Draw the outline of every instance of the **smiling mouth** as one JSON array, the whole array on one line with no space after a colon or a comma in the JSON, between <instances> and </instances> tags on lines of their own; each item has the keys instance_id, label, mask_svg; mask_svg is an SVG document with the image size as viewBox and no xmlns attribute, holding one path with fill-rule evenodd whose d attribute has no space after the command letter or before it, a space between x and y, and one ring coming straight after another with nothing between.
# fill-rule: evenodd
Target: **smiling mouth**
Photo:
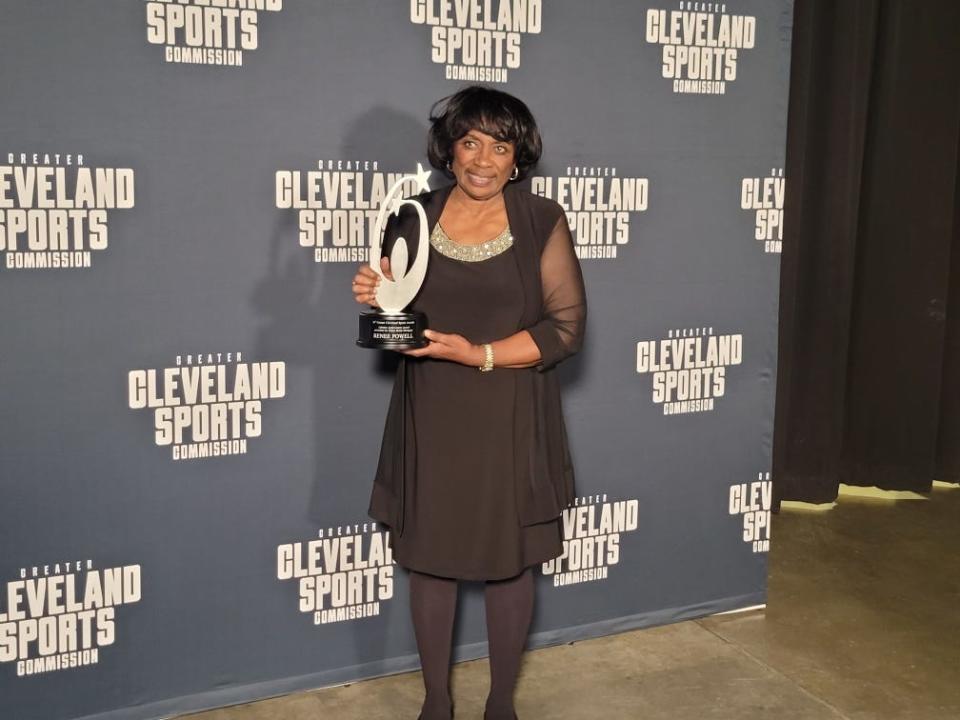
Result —
<instances>
[{"instance_id":1,"label":"smiling mouth","mask_svg":"<svg viewBox=\"0 0 960 720\"><path fill-rule=\"evenodd\" d=\"M478 185L488 185L494 180L495 176L484 176L473 173L468 171L466 174L472 183Z\"/></svg>"}]
</instances>

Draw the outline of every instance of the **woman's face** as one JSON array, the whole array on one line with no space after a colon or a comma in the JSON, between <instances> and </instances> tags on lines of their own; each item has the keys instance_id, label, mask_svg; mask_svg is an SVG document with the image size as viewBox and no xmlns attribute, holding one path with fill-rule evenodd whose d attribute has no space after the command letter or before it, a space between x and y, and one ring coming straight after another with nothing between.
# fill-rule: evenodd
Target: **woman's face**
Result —
<instances>
[{"instance_id":1,"label":"woman's face","mask_svg":"<svg viewBox=\"0 0 960 720\"><path fill-rule=\"evenodd\" d=\"M514 168L515 147L513 142L499 140L474 128L454 142L451 168L462 191L475 199L481 200L490 198L500 193L509 180Z\"/></svg>"}]
</instances>

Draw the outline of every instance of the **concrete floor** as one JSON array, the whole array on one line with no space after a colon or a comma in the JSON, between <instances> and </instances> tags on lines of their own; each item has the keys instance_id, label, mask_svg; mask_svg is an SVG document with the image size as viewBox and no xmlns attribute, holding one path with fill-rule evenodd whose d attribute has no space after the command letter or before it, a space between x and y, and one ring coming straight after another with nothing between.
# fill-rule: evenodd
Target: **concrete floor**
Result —
<instances>
[{"instance_id":1,"label":"concrete floor","mask_svg":"<svg viewBox=\"0 0 960 720\"><path fill-rule=\"evenodd\" d=\"M828 511L787 505L774 520L774 541L771 545L768 608L764 611L712 617L531 651L525 657L516 695L519 718L630 720L736 719L817 720L958 720L960 709L960 489L937 485L929 496L870 497L851 489ZM422 698L421 674L414 672L191 715L191 720L391 720L416 718ZM451 680L458 718L480 719L488 683L488 662L484 659L455 665ZM576 659L577 674L569 674L570 660Z\"/></svg>"}]
</instances>

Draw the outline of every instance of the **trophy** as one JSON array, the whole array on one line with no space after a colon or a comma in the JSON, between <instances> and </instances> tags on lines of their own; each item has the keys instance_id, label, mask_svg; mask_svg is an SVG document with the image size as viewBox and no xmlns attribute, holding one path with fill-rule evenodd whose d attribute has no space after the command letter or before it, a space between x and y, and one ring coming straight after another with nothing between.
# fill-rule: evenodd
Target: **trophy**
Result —
<instances>
[{"instance_id":1,"label":"trophy","mask_svg":"<svg viewBox=\"0 0 960 720\"><path fill-rule=\"evenodd\" d=\"M380 283L375 294L379 309L361 313L359 320L359 336L356 344L364 348L399 350L425 347L429 342L423 335L427 320L424 313L403 310L417 295L425 277L429 252L429 236L428 221L423 207L416 200L396 198L403 183L410 179L415 179L417 192L430 190L427 181L429 174L418 162L416 175L404 175L391 186L378 213L371 245L369 265L380 276ZM394 280L387 279L380 267L383 225L388 211L398 216L402 205L413 205L419 218L419 235L415 261L408 269L408 249L406 239L397 236L390 254L390 270Z\"/></svg>"}]
</instances>

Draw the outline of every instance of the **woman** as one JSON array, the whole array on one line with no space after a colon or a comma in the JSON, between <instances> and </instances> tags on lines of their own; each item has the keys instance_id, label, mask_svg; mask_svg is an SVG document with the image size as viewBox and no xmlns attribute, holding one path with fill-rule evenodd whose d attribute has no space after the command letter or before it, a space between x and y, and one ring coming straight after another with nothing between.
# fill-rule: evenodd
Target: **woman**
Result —
<instances>
[{"instance_id":1,"label":"woman","mask_svg":"<svg viewBox=\"0 0 960 720\"><path fill-rule=\"evenodd\" d=\"M402 352L389 407L368 514L390 527L395 562L409 570L411 609L426 691L421 720L453 717L448 679L458 580L485 580L485 604L490 653L491 685L483 716L487 720L514 720L513 691L533 611L534 583L532 567L562 554L561 511L574 499L573 476L554 366L581 348L587 307L581 271L562 207L517 187L542 154L539 130L526 104L504 92L472 85L440 101L431 111L428 152L431 164L455 182L418 196L430 224L430 254L426 278L410 309L426 313L428 346ZM399 236L416 238L416 213L388 221L380 267L390 280L389 245ZM361 266L352 283L356 301L375 306L379 276L369 266Z\"/></svg>"}]
</instances>

